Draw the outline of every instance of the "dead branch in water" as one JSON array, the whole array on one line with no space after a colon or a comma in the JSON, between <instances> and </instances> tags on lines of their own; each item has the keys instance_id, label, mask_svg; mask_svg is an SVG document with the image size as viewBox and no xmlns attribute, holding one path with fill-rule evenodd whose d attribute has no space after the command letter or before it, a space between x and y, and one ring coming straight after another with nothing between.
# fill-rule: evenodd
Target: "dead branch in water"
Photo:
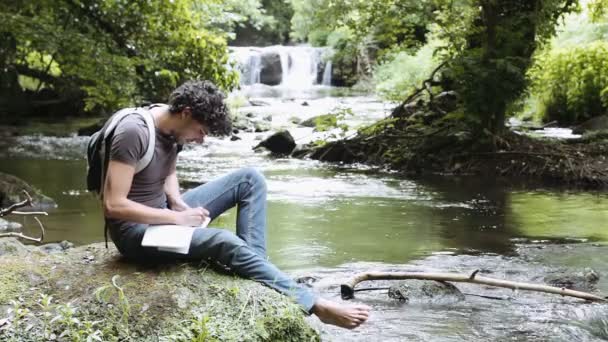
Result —
<instances>
[{"instance_id":1,"label":"dead branch in water","mask_svg":"<svg viewBox=\"0 0 608 342\"><path fill-rule=\"evenodd\" d=\"M465 274L453 273L403 272L365 272L357 274L347 282L341 285L341 295L343 299L350 299L354 298L355 287L360 282L372 280L405 280L410 279L427 280L431 280L443 282L456 282L480 284L513 289L514 290L523 290L541 292L584 299L589 301L598 302L608 302L607 298L596 295L590 293L545 285L511 281L479 276L476 275L480 270L476 270L469 275Z\"/></svg>"},{"instance_id":2,"label":"dead branch in water","mask_svg":"<svg viewBox=\"0 0 608 342\"><path fill-rule=\"evenodd\" d=\"M26 198L22 201L13 204L7 208L4 209L0 208L0 217L2 217L10 214L17 215L48 215L48 212L26 212L16 211L16 209L29 206L33 206L33 200L27 191L24 190L22 191ZM44 240L45 232L44 226L38 218L34 217L40 229L40 236L37 238L25 235L26 234L14 232L0 233L0 237L14 237L40 243Z\"/></svg>"},{"instance_id":3,"label":"dead branch in water","mask_svg":"<svg viewBox=\"0 0 608 342\"><path fill-rule=\"evenodd\" d=\"M40 243L44 240L45 232L44 226L43 225L37 217L34 217L40 229L40 237L36 238L20 233L14 232L0 233L0 238L5 237L15 237L31 241Z\"/></svg>"}]
</instances>

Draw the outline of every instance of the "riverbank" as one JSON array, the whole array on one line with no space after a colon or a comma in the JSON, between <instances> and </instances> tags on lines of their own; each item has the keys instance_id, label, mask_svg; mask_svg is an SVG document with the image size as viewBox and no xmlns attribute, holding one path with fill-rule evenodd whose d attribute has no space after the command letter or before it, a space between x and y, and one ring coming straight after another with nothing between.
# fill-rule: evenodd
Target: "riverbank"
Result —
<instances>
[{"instance_id":1,"label":"riverbank","mask_svg":"<svg viewBox=\"0 0 608 342\"><path fill-rule=\"evenodd\" d=\"M124 261L113 247L106 249L102 243L84 246L48 255L36 247L23 245L14 239L0 239L0 327L0 339L20 341L61 340L85 340L89 337L102 340L177 341L203 340L208 341L318 341L318 334L306 323L303 313L297 305L275 291L252 281L216 272L206 265L177 264L155 265L136 265Z\"/></svg>"},{"instance_id":2,"label":"riverbank","mask_svg":"<svg viewBox=\"0 0 608 342\"><path fill-rule=\"evenodd\" d=\"M384 167L408 175L436 174L441 175L468 175L505 178L526 181L534 181L541 185L573 186L587 188L605 188L608 184L608 161L606 157L608 150L608 135L601 132L574 139L566 139L534 137L523 132L508 129L500 136L476 133L472 128L475 124L466 120L460 113L442 114L431 111L413 111L404 115L395 115L359 130L354 137L327 143L311 150L305 155L315 160L343 163L361 163Z\"/></svg>"}]
</instances>

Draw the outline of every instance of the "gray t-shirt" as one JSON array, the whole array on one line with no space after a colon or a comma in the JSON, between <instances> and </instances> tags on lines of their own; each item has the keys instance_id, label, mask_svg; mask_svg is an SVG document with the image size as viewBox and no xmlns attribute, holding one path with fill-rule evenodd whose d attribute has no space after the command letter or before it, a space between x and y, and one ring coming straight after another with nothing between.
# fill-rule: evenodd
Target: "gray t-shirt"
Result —
<instances>
[{"instance_id":1,"label":"gray t-shirt","mask_svg":"<svg viewBox=\"0 0 608 342\"><path fill-rule=\"evenodd\" d=\"M127 198L150 207L159 208L166 207L166 195L164 191L165 180L172 170L177 154L177 144L173 137L163 134L156 128L156 138L154 155L149 165L139 173L135 174ZM119 161L134 166L145 154L149 141L148 129L144 118L137 114L130 114L121 120L115 129L110 148L110 160ZM111 231L117 229L123 230L137 224L134 222L105 218Z\"/></svg>"}]
</instances>

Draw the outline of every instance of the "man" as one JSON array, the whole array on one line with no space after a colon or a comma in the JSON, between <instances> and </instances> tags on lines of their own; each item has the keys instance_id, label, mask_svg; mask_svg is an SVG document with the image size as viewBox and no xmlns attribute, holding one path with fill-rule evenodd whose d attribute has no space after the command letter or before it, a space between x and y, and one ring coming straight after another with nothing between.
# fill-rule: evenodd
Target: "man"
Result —
<instances>
[{"instance_id":1,"label":"man","mask_svg":"<svg viewBox=\"0 0 608 342\"><path fill-rule=\"evenodd\" d=\"M170 96L168 105L150 107L156 130L156 138L154 156L148 167L135 175L135 166L145 153L148 143L149 135L145 120L139 115L129 115L120 122L115 131L112 139L103 195L104 212L111 237L119 251L126 257L134 259L174 259L181 258L211 261L225 266L237 274L260 282L295 299L307 313L317 315L323 322L351 329L358 326L368 319L370 308L364 305L346 305L318 298L306 288L296 283L266 260L266 186L264 177L253 168L244 168L204 184L181 195L176 174L177 145L192 142L202 143L209 133L227 134L231 126L224 100L225 96L212 83L205 81L190 81L178 87ZM150 224L169 224L199 226L208 217L212 220L236 204L237 220L236 235L226 230L213 228L196 229L187 256L140 245L146 229Z\"/></svg>"}]
</instances>

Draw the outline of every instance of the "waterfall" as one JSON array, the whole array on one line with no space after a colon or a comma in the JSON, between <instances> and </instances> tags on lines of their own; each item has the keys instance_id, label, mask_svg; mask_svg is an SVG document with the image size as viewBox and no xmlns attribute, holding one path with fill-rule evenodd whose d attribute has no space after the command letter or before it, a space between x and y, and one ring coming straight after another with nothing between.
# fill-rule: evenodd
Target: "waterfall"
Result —
<instances>
[{"instance_id":1,"label":"waterfall","mask_svg":"<svg viewBox=\"0 0 608 342\"><path fill-rule=\"evenodd\" d=\"M281 46L259 47L230 47L232 60L236 62L241 78L241 84L247 86L263 83L270 85L288 89L308 89L318 84L328 85L331 80L331 64L326 63L323 75L319 74L323 66L322 57L326 50L325 48L317 48L303 45L301 46ZM327 70L328 64L330 68L329 75Z\"/></svg>"},{"instance_id":2,"label":"waterfall","mask_svg":"<svg viewBox=\"0 0 608 342\"><path fill-rule=\"evenodd\" d=\"M325 86L331 86L332 65L332 60L328 60L325 65L324 72L323 71L322 85Z\"/></svg>"},{"instance_id":3,"label":"waterfall","mask_svg":"<svg viewBox=\"0 0 608 342\"><path fill-rule=\"evenodd\" d=\"M261 61L261 55L259 54L252 54L249 59L248 62L249 75L248 80L249 78L249 84L253 84L260 83Z\"/></svg>"},{"instance_id":4,"label":"waterfall","mask_svg":"<svg viewBox=\"0 0 608 342\"><path fill-rule=\"evenodd\" d=\"M290 57L288 53L285 49L281 47L278 52L280 57L280 63L281 67L282 75L281 85L285 84L288 76L288 71L290 67L290 62L289 64Z\"/></svg>"}]
</instances>

